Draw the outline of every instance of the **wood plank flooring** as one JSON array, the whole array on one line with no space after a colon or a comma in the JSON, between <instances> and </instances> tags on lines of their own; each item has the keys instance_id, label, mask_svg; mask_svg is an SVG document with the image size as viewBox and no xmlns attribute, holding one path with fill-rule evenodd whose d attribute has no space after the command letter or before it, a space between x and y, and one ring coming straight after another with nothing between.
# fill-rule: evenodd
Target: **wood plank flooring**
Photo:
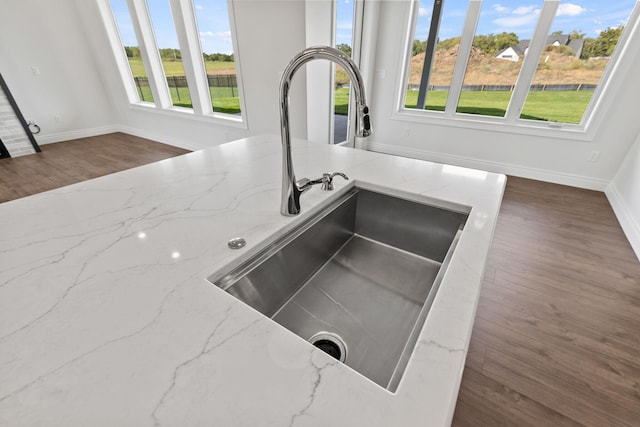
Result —
<instances>
[{"instance_id":1,"label":"wood plank flooring","mask_svg":"<svg viewBox=\"0 0 640 427\"><path fill-rule=\"evenodd\" d=\"M459 426L640 426L640 265L624 235L603 193L510 177L508 183L487 268L453 424ZM43 146L42 154L0 160L0 200L8 200L184 153L181 149L122 134L114 134Z\"/></svg>"},{"instance_id":2,"label":"wood plank flooring","mask_svg":"<svg viewBox=\"0 0 640 427\"><path fill-rule=\"evenodd\" d=\"M603 193L509 177L485 276L453 424L459 426L640 426L640 265L622 231Z\"/></svg>"},{"instance_id":3,"label":"wood plank flooring","mask_svg":"<svg viewBox=\"0 0 640 427\"><path fill-rule=\"evenodd\" d=\"M4 202L116 172L183 154L188 152L187 150L136 137L121 133L85 138L58 143L41 145L42 152L14 158L0 159L0 202Z\"/></svg>"}]
</instances>

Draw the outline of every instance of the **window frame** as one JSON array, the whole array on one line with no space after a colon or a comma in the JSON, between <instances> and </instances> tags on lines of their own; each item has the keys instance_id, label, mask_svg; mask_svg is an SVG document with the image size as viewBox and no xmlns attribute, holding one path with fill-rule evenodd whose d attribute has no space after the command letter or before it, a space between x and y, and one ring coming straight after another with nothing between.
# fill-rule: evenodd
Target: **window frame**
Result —
<instances>
[{"instance_id":1,"label":"window frame","mask_svg":"<svg viewBox=\"0 0 640 427\"><path fill-rule=\"evenodd\" d=\"M231 32L239 100L241 113L237 115L213 111L203 57L193 0L168 0L171 10L192 102L192 108L173 106L171 99L147 5L146 0L126 0L128 8L153 96L155 102L141 101L137 93L133 76L126 56L121 38L109 0L98 0L98 5L115 60L129 103L130 109L180 117L215 123L242 129L248 129L241 70L236 33L235 16L232 2L227 0L230 30Z\"/></svg>"},{"instance_id":2,"label":"window frame","mask_svg":"<svg viewBox=\"0 0 640 427\"><path fill-rule=\"evenodd\" d=\"M478 115L456 112L458 100L461 92L468 60L484 0L470 0L461 35L461 39L446 105L444 111L423 110L404 107L414 35L418 16L419 0L411 0L407 18L407 31L404 36L403 56L399 66L399 84L397 90L396 104L393 110L392 119L407 122L432 124L482 130L541 136L552 136L557 138L592 141L604 115L598 113L610 103L609 99L602 95L613 85L621 63L620 59L629 48L629 40L640 30L640 2L636 1L616 47L585 110L581 122L576 124L530 120L519 118L529 92L529 87L535 75L539 58L545 46L546 39L553 23L560 0L543 0L543 6L531 40L528 53L521 68L511 99L504 117Z\"/></svg>"}]
</instances>

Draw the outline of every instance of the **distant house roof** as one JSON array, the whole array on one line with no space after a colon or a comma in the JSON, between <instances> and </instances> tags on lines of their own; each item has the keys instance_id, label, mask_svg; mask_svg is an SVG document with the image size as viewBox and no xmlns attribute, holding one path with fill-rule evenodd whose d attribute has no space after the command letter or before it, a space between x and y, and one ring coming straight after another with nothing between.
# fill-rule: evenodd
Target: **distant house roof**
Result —
<instances>
[{"instance_id":1,"label":"distant house roof","mask_svg":"<svg viewBox=\"0 0 640 427\"><path fill-rule=\"evenodd\" d=\"M557 34L553 35L548 35L546 45L552 45L556 44L561 45L567 45L569 42L569 35L561 34Z\"/></svg>"},{"instance_id":2,"label":"distant house roof","mask_svg":"<svg viewBox=\"0 0 640 427\"><path fill-rule=\"evenodd\" d=\"M557 34L553 35L549 35L546 41L546 45L565 45L570 47L573 51L576 57L580 57L584 44L584 39L570 39L569 35L563 34ZM504 52L505 52L509 49L513 49L520 57L526 55L531 40L526 40L521 40L516 46L512 46L497 53L494 57L500 58Z\"/></svg>"},{"instance_id":3,"label":"distant house roof","mask_svg":"<svg viewBox=\"0 0 640 427\"><path fill-rule=\"evenodd\" d=\"M585 40L581 38L579 39L571 39L568 44L568 45L574 52L576 57L580 58L583 49Z\"/></svg>"},{"instance_id":4,"label":"distant house roof","mask_svg":"<svg viewBox=\"0 0 640 427\"><path fill-rule=\"evenodd\" d=\"M529 46L530 42L530 40L526 39L528 40L522 40L515 46L515 50L522 56L527 53L526 52Z\"/></svg>"}]
</instances>

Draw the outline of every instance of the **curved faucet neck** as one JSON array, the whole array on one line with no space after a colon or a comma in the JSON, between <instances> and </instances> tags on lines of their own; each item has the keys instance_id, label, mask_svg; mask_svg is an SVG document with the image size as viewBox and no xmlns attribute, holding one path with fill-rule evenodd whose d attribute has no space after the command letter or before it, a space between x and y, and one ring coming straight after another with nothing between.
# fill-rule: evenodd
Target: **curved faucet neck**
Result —
<instances>
[{"instance_id":1,"label":"curved faucet neck","mask_svg":"<svg viewBox=\"0 0 640 427\"><path fill-rule=\"evenodd\" d=\"M296 181L291 154L291 146L289 126L288 95L293 75L306 63L316 59L325 59L340 65L349 75L356 103L356 137L368 137L371 133L369 117L369 109L366 103L364 84L361 74L353 61L339 50L328 46L315 46L306 49L294 56L285 69L280 82L280 111L282 146L283 151L282 156L282 190L281 213L286 216L297 215L300 211L300 195L309 187L301 188Z\"/></svg>"}]
</instances>

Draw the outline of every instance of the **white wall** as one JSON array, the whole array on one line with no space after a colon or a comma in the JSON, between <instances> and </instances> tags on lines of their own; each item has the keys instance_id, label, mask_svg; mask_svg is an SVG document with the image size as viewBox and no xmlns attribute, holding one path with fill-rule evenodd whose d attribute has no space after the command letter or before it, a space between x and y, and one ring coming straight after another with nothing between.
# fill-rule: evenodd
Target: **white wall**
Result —
<instances>
[{"instance_id":1,"label":"white wall","mask_svg":"<svg viewBox=\"0 0 640 427\"><path fill-rule=\"evenodd\" d=\"M249 129L249 134L270 133L280 134L279 95L279 86L281 74L293 56L306 47L305 38L305 5L303 1L281 0L233 0L239 49ZM300 70L294 77L290 91L290 119L293 129L292 136L306 137L306 106L305 99L306 83L304 70Z\"/></svg>"},{"instance_id":2,"label":"white wall","mask_svg":"<svg viewBox=\"0 0 640 427\"><path fill-rule=\"evenodd\" d=\"M26 119L34 120L43 130L36 138L40 144L111 131L115 120L111 101L97 73L94 53L86 42L85 34L79 25L80 19L73 0L59 0L53 1L31 0L9 1L3 0L0 10L0 70ZM37 67L40 75L34 75L31 67Z\"/></svg>"},{"instance_id":3,"label":"white wall","mask_svg":"<svg viewBox=\"0 0 640 427\"><path fill-rule=\"evenodd\" d=\"M640 259L640 134L639 134L634 145L629 151L625 159L614 178L609 185L606 191L606 194L623 229L639 259Z\"/></svg>"},{"instance_id":4,"label":"white wall","mask_svg":"<svg viewBox=\"0 0 640 427\"><path fill-rule=\"evenodd\" d=\"M406 121L392 117L398 94L398 83L401 79L399 64L404 62L402 47L408 20L409 0L396 1L381 1L380 24L378 30L378 45L376 55L376 79L373 86L372 111L372 125L375 132L371 146L375 150L499 172L520 176L599 190L603 190L615 174L620 164L640 129L640 121L637 116L637 104L640 93L640 81L637 77L637 72L640 68L640 34L636 33L630 43L630 47L614 77L614 82L607 94L603 107L599 112L602 125L595 132L592 140L586 141L570 137L564 138L553 135L540 136L504 132L497 126L490 130L485 130ZM600 156L597 162L588 161L592 151L600 151Z\"/></svg>"}]
</instances>

